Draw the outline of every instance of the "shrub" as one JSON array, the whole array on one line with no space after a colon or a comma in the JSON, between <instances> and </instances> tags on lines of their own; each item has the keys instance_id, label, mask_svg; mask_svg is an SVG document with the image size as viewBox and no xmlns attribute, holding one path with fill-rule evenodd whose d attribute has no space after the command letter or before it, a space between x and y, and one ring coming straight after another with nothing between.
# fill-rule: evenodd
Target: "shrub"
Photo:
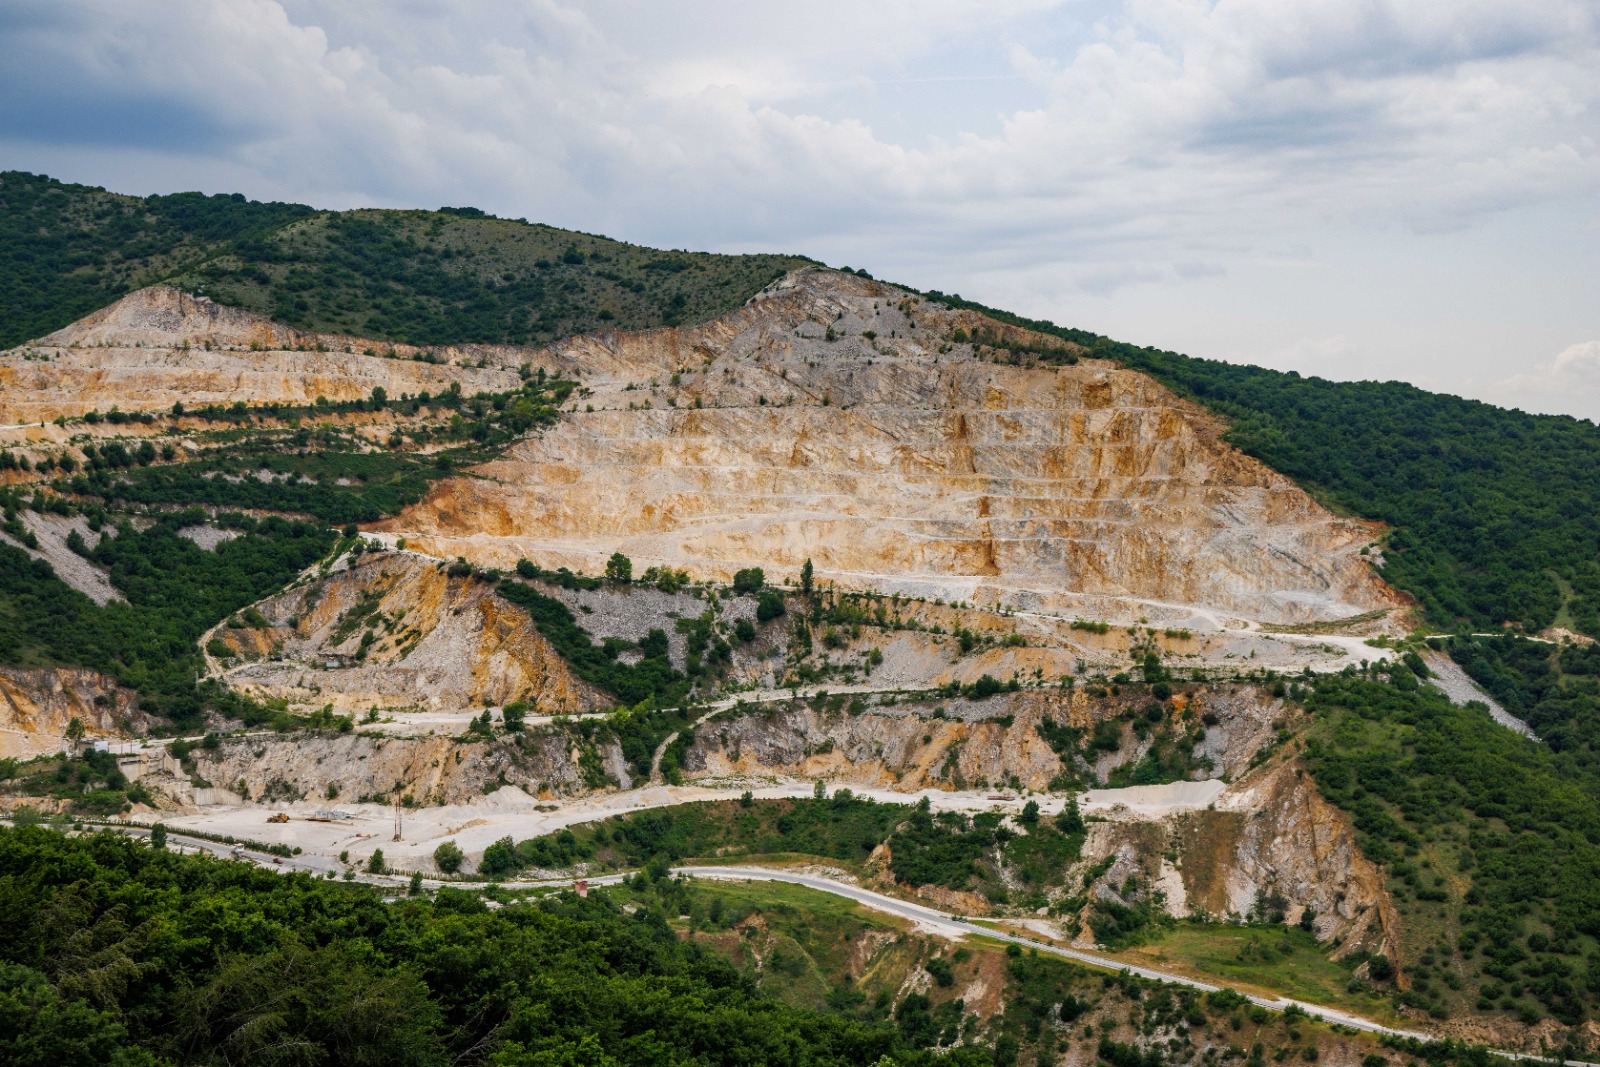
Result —
<instances>
[{"instance_id":1,"label":"shrub","mask_svg":"<svg viewBox=\"0 0 1600 1067\"><path fill-rule=\"evenodd\" d=\"M458 872L464 860L464 854L457 844L452 840L447 840L437 847L433 854L433 858L436 866L442 873L451 874Z\"/></svg>"},{"instance_id":2,"label":"shrub","mask_svg":"<svg viewBox=\"0 0 1600 1067\"><path fill-rule=\"evenodd\" d=\"M760 595L757 605L757 621L764 623L784 615L786 611L783 596L774 590L765 590Z\"/></svg>"}]
</instances>

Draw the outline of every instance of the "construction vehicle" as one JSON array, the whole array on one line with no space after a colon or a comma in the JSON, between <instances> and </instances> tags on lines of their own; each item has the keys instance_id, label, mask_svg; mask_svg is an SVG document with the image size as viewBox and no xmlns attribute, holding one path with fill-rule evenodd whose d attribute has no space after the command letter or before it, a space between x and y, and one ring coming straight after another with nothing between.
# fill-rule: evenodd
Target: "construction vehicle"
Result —
<instances>
[{"instance_id":1,"label":"construction vehicle","mask_svg":"<svg viewBox=\"0 0 1600 1067\"><path fill-rule=\"evenodd\" d=\"M287 823L291 820L288 815L284 813L278 813L268 817L267 822L272 823Z\"/></svg>"}]
</instances>

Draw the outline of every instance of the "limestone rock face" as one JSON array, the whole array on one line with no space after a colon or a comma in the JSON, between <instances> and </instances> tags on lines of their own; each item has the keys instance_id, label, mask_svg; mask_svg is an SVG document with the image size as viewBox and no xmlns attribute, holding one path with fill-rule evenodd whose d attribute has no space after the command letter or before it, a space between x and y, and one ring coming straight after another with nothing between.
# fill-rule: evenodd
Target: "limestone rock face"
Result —
<instances>
[{"instance_id":1,"label":"limestone rock face","mask_svg":"<svg viewBox=\"0 0 1600 1067\"><path fill-rule=\"evenodd\" d=\"M60 751L63 738L73 717L84 723L86 738L125 738L146 731L149 718L139 710L135 694L117 686L113 679L96 671L78 668L20 668L0 667L0 757L28 757Z\"/></svg>"},{"instance_id":2,"label":"limestone rock face","mask_svg":"<svg viewBox=\"0 0 1600 1067\"><path fill-rule=\"evenodd\" d=\"M335 401L365 398L379 385L392 396L439 391L458 381L465 392L514 390L519 383L516 357L500 350L442 351L438 363L411 360L418 349L341 336L304 333L259 316L162 286L139 291L31 345L0 355L0 424L38 423L116 406L126 412L168 410L175 401L191 408L210 404L311 403L320 395Z\"/></svg>"},{"instance_id":3,"label":"limestone rock face","mask_svg":"<svg viewBox=\"0 0 1600 1067\"><path fill-rule=\"evenodd\" d=\"M393 791L424 804L462 803L484 794L485 785L503 780L524 787L527 792L553 796L582 792L581 773L564 737L549 733L533 733L526 748L487 743L459 744L449 737L382 738L355 734L296 738L268 737L229 742L214 750L198 749L192 754L199 774L208 781L237 792L242 783L251 799L269 804L305 800L354 802L365 796L384 796ZM169 784L168 791L183 793L183 782Z\"/></svg>"},{"instance_id":4,"label":"limestone rock face","mask_svg":"<svg viewBox=\"0 0 1600 1067\"><path fill-rule=\"evenodd\" d=\"M853 586L1130 621L1139 618L1206 628L1246 620L1293 624L1340 619L1393 607L1399 602L1358 553L1376 530L1330 514L1287 479L1221 443L1214 420L1144 375L1088 359L1066 367L997 363L993 349L950 340L974 329L1012 345L1053 347L1059 358L1070 346L943 308L887 286L852 276L815 271L790 276L729 317L692 329L579 338L556 348L552 361L582 365L593 396L557 428L521 443L471 477L442 482L427 500L376 529L407 536L414 548L506 566L519 557L596 572L619 549L641 566L667 564L721 579L748 565L792 576L809 557L821 578Z\"/></svg>"},{"instance_id":5,"label":"limestone rock face","mask_svg":"<svg viewBox=\"0 0 1600 1067\"><path fill-rule=\"evenodd\" d=\"M227 670L228 683L260 697L278 697L306 707L331 703L338 712L361 712L370 708L428 710L500 706L521 699L548 713L589 710L607 703L600 693L575 676L522 610L496 597L489 585L447 575L444 564L405 552L369 556L348 568L255 605L268 624L265 628L221 628L216 634L244 663Z\"/></svg>"},{"instance_id":6,"label":"limestone rock face","mask_svg":"<svg viewBox=\"0 0 1600 1067\"><path fill-rule=\"evenodd\" d=\"M1205 775L1236 778L1209 803L1156 805L1140 812L1105 799L1136 790L1097 790L1084 796L1101 821L1093 821L1079 861L1058 882L1077 888L1091 874L1081 929L1092 944L1087 918L1095 899L1126 903L1130 876L1135 896L1159 891L1166 912L1180 918L1199 912L1219 920L1249 917L1267 899L1280 896L1293 923L1309 909L1319 941L1339 940L1339 954L1365 950L1398 958L1399 921L1379 868L1360 852L1348 817L1321 797L1309 775L1295 761L1273 760L1251 770L1250 758L1269 734L1268 724L1285 711L1282 702L1253 687L1215 688L1198 693L1183 713L1215 721L1199 751L1215 761ZM780 712L713 719L699 727L682 763L690 779L794 777L893 791L1027 789L1048 797L1052 782L1066 767L1039 730L1045 718L1082 730L1127 712L1127 702L1084 694L1034 690L978 701L944 700L937 720L926 702L869 707L854 714L795 704ZM1101 775L1138 762L1146 750L1130 735L1096 767Z\"/></svg>"}]
</instances>

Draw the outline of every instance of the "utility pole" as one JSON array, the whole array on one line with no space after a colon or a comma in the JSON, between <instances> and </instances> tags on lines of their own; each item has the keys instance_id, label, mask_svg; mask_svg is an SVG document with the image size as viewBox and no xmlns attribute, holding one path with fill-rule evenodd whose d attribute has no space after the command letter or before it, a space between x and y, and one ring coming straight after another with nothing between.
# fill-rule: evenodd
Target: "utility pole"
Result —
<instances>
[{"instance_id":1,"label":"utility pole","mask_svg":"<svg viewBox=\"0 0 1600 1067\"><path fill-rule=\"evenodd\" d=\"M403 811L399 792L395 791L392 796L394 815L394 833L393 840L399 843L403 838Z\"/></svg>"}]
</instances>

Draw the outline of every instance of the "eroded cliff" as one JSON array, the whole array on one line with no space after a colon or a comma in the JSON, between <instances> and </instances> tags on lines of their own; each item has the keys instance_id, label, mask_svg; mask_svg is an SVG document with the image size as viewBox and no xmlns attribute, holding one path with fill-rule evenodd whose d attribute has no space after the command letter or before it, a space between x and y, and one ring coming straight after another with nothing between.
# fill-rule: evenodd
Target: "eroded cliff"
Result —
<instances>
[{"instance_id":1,"label":"eroded cliff","mask_svg":"<svg viewBox=\"0 0 1600 1067\"><path fill-rule=\"evenodd\" d=\"M498 598L489 584L448 575L445 564L409 553L378 553L256 605L261 623L220 627L215 636L228 650L227 683L257 697L286 699L299 706L331 705L339 713L384 710L462 710L522 701L549 712L580 711L606 705L607 697L577 677L521 609Z\"/></svg>"},{"instance_id":2,"label":"eroded cliff","mask_svg":"<svg viewBox=\"0 0 1600 1067\"><path fill-rule=\"evenodd\" d=\"M22 668L0 667L0 757L29 757L61 751L72 719L82 722L86 739L121 738L144 733L149 727L148 717L140 711L135 694L118 686L115 680L97 671L60 667Z\"/></svg>"}]
</instances>

